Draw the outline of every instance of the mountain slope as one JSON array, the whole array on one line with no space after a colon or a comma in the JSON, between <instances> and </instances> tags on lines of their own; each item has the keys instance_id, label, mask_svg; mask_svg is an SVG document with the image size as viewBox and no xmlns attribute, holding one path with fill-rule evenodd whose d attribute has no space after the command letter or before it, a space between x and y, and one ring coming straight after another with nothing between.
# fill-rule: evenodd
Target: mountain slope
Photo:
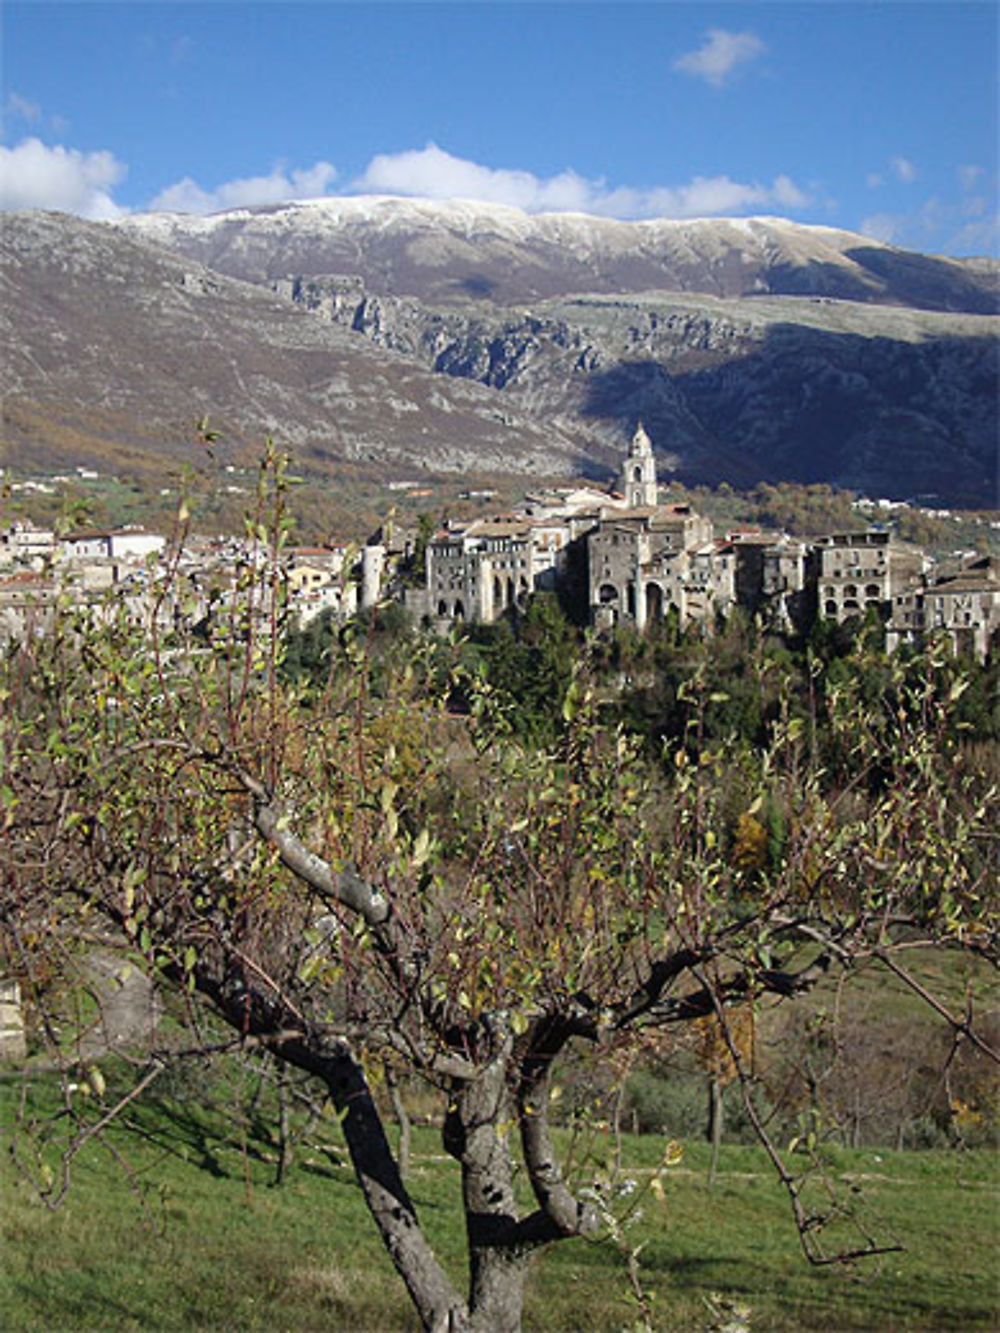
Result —
<instances>
[{"instance_id":1,"label":"mountain slope","mask_svg":"<svg viewBox=\"0 0 1000 1333\"><path fill-rule=\"evenodd\" d=\"M441 378L260 288L234 281L110 227L55 214L7 214L0 229L0 370L7 460L40 463L87 462L114 453L139 470L157 467L164 456L182 456L189 446L192 422L207 413L232 442L256 449L269 431L294 449L301 463L324 471L346 461L377 469L571 471L577 448L570 440L502 408L487 386Z\"/></svg>"},{"instance_id":2,"label":"mountain slope","mask_svg":"<svg viewBox=\"0 0 1000 1333\"><path fill-rule=\"evenodd\" d=\"M197 218L153 214L100 225L51 214L6 215L0 222L3 440L7 458L61 464L116 456L122 468L152 471L187 448L191 422L207 412L237 446L256 449L268 431L293 448L300 468L342 477L348 467L375 479L446 472L609 476L638 417L647 425L663 467L685 482L825 481L894 498L934 494L943 504L997 505L997 316L977 312L992 302L995 263L938 261L868 244L859 237L772 220L623 224L583 218L531 218L515 210L394 200L338 200ZM673 289L634 290L657 277ZM845 301L832 294L849 288L864 298ZM811 295L773 294L777 285Z\"/></svg>"}]
</instances>

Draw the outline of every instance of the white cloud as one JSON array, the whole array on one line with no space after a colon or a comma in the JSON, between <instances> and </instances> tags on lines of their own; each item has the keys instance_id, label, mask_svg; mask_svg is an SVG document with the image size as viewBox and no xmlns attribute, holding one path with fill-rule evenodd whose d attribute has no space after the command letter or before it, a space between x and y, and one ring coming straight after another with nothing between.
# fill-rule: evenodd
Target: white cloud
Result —
<instances>
[{"instance_id":1,"label":"white cloud","mask_svg":"<svg viewBox=\"0 0 1000 1333\"><path fill-rule=\"evenodd\" d=\"M914 182L917 176L916 168L909 160L901 156L896 156L891 159L890 166L894 175L898 181L907 184Z\"/></svg>"},{"instance_id":2,"label":"white cloud","mask_svg":"<svg viewBox=\"0 0 1000 1333\"><path fill-rule=\"evenodd\" d=\"M978 222L966 224L947 239L947 253L963 255L996 255L1000 249L1000 220L995 214Z\"/></svg>"},{"instance_id":3,"label":"white cloud","mask_svg":"<svg viewBox=\"0 0 1000 1333\"><path fill-rule=\"evenodd\" d=\"M524 170L494 169L454 156L430 142L424 149L375 156L357 183L358 188L365 191L437 198L466 198L518 207L529 211L552 210L586 210L592 189L589 183L570 170L544 180Z\"/></svg>"},{"instance_id":4,"label":"white cloud","mask_svg":"<svg viewBox=\"0 0 1000 1333\"><path fill-rule=\"evenodd\" d=\"M703 45L698 49L678 57L673 63L673 68L678 71L702 78L715 87L721 87L737 67L757 58L766 50L765 44L752 32L733 32L713 27L707 33Z\"/></svg>"},{"instance_id":5,"label":"white cloud","mask_svg":"<svg viewBox=\"0 0 1000 1333\"><path fill-rule=\"evenodd\" d=\"M184 34L176 38L170 45L169 60L170 65L176 66L185 62L192 55L197 45L190 35Z\"/></svg>"},{"instance_id":6,"label":"white cloud","mask_svg":"<svg viewBox=\"0 0 1000 1333\"><path fill-rule=\"evenodd\" d=\"M203 214L235 208L284 202L289 200L318 197L324 193L337 177L337 170L328 162L318 161L311 168L288 171L277 165L268 175L233 179L208 191L188 176L161 191L150 203L149 208L153 210Z\"/></svg>"},{"instance_id":7,"label":"white cloud","mask_svg":"<svg viewBox=\"0 0 1000 1333\"><path fill-rule=\"evenodd\" d=\"M970 191L975 189L979 186L985 175L983 167L977 165L968 164L957 167L957 173L960 185L963 191Z\"/></svg>"},{"instance_id":8,"label":"white cloud","mask_svg":"<svg viewBox=\"0 0 1000 1333\"><path fill-rule=\"evenodd\" d=\"M5 118L16 119L31 124L37 123L41 117L41 109L38 104L12 90L8 94L4 104L4 112Z\"/></svg>"},{"instance_id":9,"label":"white cloud","mask_svg":"<svg viewBox=\"0 0 1000 1333\"><path fill-rule=\"evenodd\" d=\"M32 136L11 149L0 145L0 209L43 209L70 212L91 220L103 220L119 216L123 211L113 200L110 190L124 178L127 168L108 151L83 152L58 145L50 147Z\"/></svg>"},{"instance_id":10,"label":"white cloud","mask_svg":"<svg viewBox=\"0 0 1000 1333\"><path fill-rule=\"evenodd\" d=\"M789 176L780 174L769 182L735 180L728 176L696 177L684 184L640 189L624 186L610 188L604 179L589 179L569 169L545 178L525 170L493 168L452 155L431 142L424 149L377 155L346 193L372 192L442 199L463 198L516 207L528 212L577 212L620 219L679 218L768 211L781 212L800 210L812 200ZM0 208L55 208L93 219L113 218L126 211L113 198L113 189L124 177L127 169L109 152L84 153L62 147L47 147L34 137L11 149L0 148ZM189 176L160 191L149 203L149 209L201 214L329 194L338 174L330 163L321 160L307 168L290 170L279 163L266 175L232 179L208 189Z\"/></svg>"},{"instance_id":11,"label":"white cloud","mask_svg":"<svg viewBox=\"0 0 1000 1333\"><path fill-rule=\"evenodd\" d=\"M430 142L424 149L377 155L354 185L354 190L441 199L464 198L517 207L529 212L572 211L618 218L692 217L765 208L796 209L806 205L808 197L789 177L780 174L769 184L741 183L724 176L710 178L696 177L687 185L640 190L627 187L609 189L603 179L591 180L569 170L544 179L524 170L496 169L456 157Z\"/></svg>"},{"instance_id":12,"label":"white cloud","mask_svg":"<svg viewBox=\"0 0 1000 1333\"><path fill-rule=\"evenodd\" d=\"M900 230L902 219L887 213L877 213L864 218L858 228L860 234L887 244L892 244Z\"/></svg>"},{"instance_id":13,"label":"white cloud","mask_svg":"<svg viewBox=\"0 0 1000 1333\"><path fill-rule=\"evenodd\" d=\"M50 134L57 137L64 137L70 128L68 120L58 113L44 114L40 104L22 95L15 90L11 90L4 100L2 109L4 124L0 134L10 125L18 121L24 126L40 127L35 132L40 132L43 124Z\"/></svg>"},{"instance_id":14,"label":"white cloud","mask_svg":"<svg viewBox=\"0 0 1000 1333\"><path fill-rule=\"evenodd\" d=\"M966 255L995 254L1000 247L1000 220L986 199L976 197L954 202L931 196L912 211L896 213L876 213L864 219L859 228L862 234L883 242L931 254Z\"/></svg>"},{"instance_id":15,"label":"white cloud","mask_svg":"<svg viewBox=\"0 0 1000 1333\"><path fill-rule=\"evenodd\" d=\"M918 174L916 167L910 160L900 155L891 158L887 164L887 171L867 173L866 184L869 188L879 188L885 186L888 177L902 184L911 184L917 180Z\"/></svg>"}]
</instances>

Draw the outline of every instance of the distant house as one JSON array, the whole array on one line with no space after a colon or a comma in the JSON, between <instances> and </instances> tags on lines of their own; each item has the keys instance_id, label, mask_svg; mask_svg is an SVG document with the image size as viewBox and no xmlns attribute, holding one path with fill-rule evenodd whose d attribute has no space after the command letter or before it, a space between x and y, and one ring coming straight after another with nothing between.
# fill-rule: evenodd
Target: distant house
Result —
<instances>
[{"instance_id":1,"label":"distant house","mask_svg":"<svg viewBox=\"0 0 1000 1333\"><path fill-rule=\"evenodd\" d=\"M167 542L164 536L135 529L97 530L83 531L67 534L61 539L60 550L61 557L68 560L140 560L163 551Z\"/></svg>"},{"instance_id":2,"label":"distant house","mask_svg":"<svg viewBox=\"0 0 1000 1333\"><path fill-rule=\"evenodd\" d=\"M996 557L984 556L972 560L955 573L929 583L923 592L922 637L934 634L945 635L950 641L954 652L983 661L1000 647L1000 561Z\"/></svg>"},{"instance_id":3,"label":"distant house","mask_svg":"<svg viewBox=\"0 0 1000 1333\"><path fill-rule=\"evenodd\" d=\"M50 627L56 596L56 589L51 577L34 570L23 569L0 577L0 645L29 636L42 633Z\"/></svg>"},{"instance_id":4,"label":"distant house","mask_svg":"<svg viewBox=\"0 0 1000 1333\"><path fill-rule=\"evenodd\" d=\"M714 546L710 521L684 505L654 506L624 509L602 517L587 538L591 618L596 627L604 630L620 623L630 623L640 630L674 609L683 621L701 617L706 603L723 594L723 584L730 576L728 557L719 555ZM732 601L732 589L725 591L725 601Z\"/></svg>"},{"instance_id":5,"label":"distant house","mask_svg":"<svg viewBox=\"0 0 1000 1333\"><path fill-rule=\"evenodd\" d=\"M499 618L507 609L524 604L529 594L553 583L560 549L568 537L564 526L512 515L475 521L441 531L427 544L426 563L428 617L435 622L477 621L490 622Z\"/></svg>"},{"instance_id":6,"label":"distant house","mask_svg":"<svg viewBox=\"0 0 1000 1333\"><path fill-rule=\"evenodd\" d=\"M331 547L292 547L287 553L285 570L290 606L303 625L325 611L331 611L337 620L355 614L357 607L357 589L355 584L343 578L347 547L339 545Z\"/></svg>"},{"instance_id":7,"label":"distant house","mask_svg":"<svg viewBox=\"0 0 1000 1333\"><path fill-rule=\"evenodd\" d=\"M52 559L55 551L55 535L52 530L36 527L30 523L16 522L0 534L0 567L27 567L40 570L44 564Z\"/></svg>"}]
</instances>

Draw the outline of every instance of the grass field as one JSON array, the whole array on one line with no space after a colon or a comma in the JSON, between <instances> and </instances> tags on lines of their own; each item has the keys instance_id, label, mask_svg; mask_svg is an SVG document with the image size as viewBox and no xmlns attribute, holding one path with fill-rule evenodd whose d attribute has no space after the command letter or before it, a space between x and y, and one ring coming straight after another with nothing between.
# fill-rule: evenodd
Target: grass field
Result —
<instances>
[{"instance_id":1,"label":"grass field","mask_svg":"<svg viewBox=\"0 0 1000 1333\"><path fill-rule=\"evenodd\" d=\"M142 1330L232 1331L393 1330L417 1328L403 1289L385 1256L338 1146L336 1121L320 1123L283 1186L275 1187L274 1146L263 1127L241 1130L218 1106L213 1113L195 1112L193 1103L150 1098L133 1109L131 1130L114 1130L105 1148L93 1140L74 1162L72 1191L58 1211L48 1211L5 1153L1 1168L3 1261L0 1277L0 1327L7 1333ZM959 1330L1000 1328L997 1255L1000 1236L1000 1163L993 1152L827 1152L830 1173L879 1225L879 1235L906 1248L851 1271L810 1268L800 1254L785 1197L757 1148L724 1147L715 1188L706 1187L707 1148L694 1142L665 1177L663 1201L646 1192L642 1221L627 1233L630 1246L643 1242L640 1272L658 1330L723 1330L739 1306L747 1310L732 1327L753 1330ZM524 1327L541 1330L623 1330L636 1324L623 1254L612 1245L573 1241L543 1253L530 1279ZM416 1130L410 1186L425 1226L459 1281L464 1255L456 1165L443 1156L435 1130ZM625 1165L642 1188L663 1156L664 1142L652 1136L624 1138ZM21 1082L9 1075L0 1082L5 1148L25 1146L13 1133ZM42 1112L54 1106L50 1080L39 1076L30 1095Z\"/></svg>"}]
</instances>

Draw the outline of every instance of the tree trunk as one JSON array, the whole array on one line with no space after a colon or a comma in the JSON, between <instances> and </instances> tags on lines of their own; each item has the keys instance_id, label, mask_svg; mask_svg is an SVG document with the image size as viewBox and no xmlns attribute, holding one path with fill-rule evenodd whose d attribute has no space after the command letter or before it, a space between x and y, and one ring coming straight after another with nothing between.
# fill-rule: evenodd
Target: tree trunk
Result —
<instances>
[{"instance_id":1,"label":"tree trunk","mask_svg":"<svg viewBox=\"0 0 1000 1333\"><path fill-rule=\"evenodd\" d=\"M524 1282L535 1246L510 1244L510 1233L517 1220L512 1163L504 1126L513 1124L514 1110L508 1085L506 1060L500 1057L475 1081L456 1088L445 1126L445 1147L461 1163L470 1268L469 1333L519 1333L522 1320Z\"/></svg>"},{"instance_id":2,"label":"tree trunk","mask_svg":"<svg viewBox=\"0 0 1000 1333\"><path fill-rule=\"evenodd\" d=\"M398 1080L390 1062L386 1060L383 1065L385 1077L391 1105L399 1128L399 1141L397 1155L397 1161L401 1177L405 1180L409 1171L411 1131L410 1119L399 1090Z\"/></svg>"},{"instance_id":3,"label":"tree trunk","mask_svg":"<svg viewBox=\"0 0 1000 1333\"><path fill-rule=\"evenodd\" d=\"M326 1080L341 1118L341 1124L359 1184L388 1251L409 1292L425 1329L435 1331L463 1328L465 1313L455 1291L430 1249L400 1175L371 1094L359 1066L348 1057Z\"/></svg>"},{"instance_id":4,"label":"tree trunk","mask_svg":"<svg viewBox=\"0 0 1000 1333\"><path fill-rule=\"evenodd\" d=\"M471 1269L469 1333L520 1333L522 1325L524 1283L532 1256L524 1251L484 1246L470 1252Z\"/></svg>"},{"instance_id":5,"label":"tree trunk","mask_svg":"<svg viewBox=\"0 0 1000 1333\"><path fill-rule=\"evenodd\" d=\"M293 1148L291 1136L287 1079L285 1072L279 1066L277 1086L278 1106L278 1159L275 1183L279 1186L283 1184L291 1168L293 1156Z\"/></svg>"},{"instance_id":6,"label":"tree trunk","mask_svg":"<svg viewBox=\"0 0 1000 1333\"><path fill-rule=\"evenodd\" d=\"M708 1184L710 1188L714 1185L717 1169L724 1119L723 1088L720 1080L716 1076L709 1079L709 1137L711 1145L711 1153L708 1176Z\"/></svg>"},{"instance_id":7,"label":"tree trunk","mask_svg":"<svg viewBox=\"0 0 1000 1333\"><path fill-rule=\"evenodd\" d=\"M424 1329L432 1333L459 1333L469 1327L467 1308L431 1249L399 1172L386 1132L361 1066L344 1041L323 1039L319 1034L297 1031L294 1018L278 1005L243 984L242 979L220 981L202 973L197 982L232 1026L248 1035L282 1035L273 1048L279 1060L310 1073L324 1083L335 1106L358 1184L387 1251L405 1285Z\"/></svg>"}]
</instances>

